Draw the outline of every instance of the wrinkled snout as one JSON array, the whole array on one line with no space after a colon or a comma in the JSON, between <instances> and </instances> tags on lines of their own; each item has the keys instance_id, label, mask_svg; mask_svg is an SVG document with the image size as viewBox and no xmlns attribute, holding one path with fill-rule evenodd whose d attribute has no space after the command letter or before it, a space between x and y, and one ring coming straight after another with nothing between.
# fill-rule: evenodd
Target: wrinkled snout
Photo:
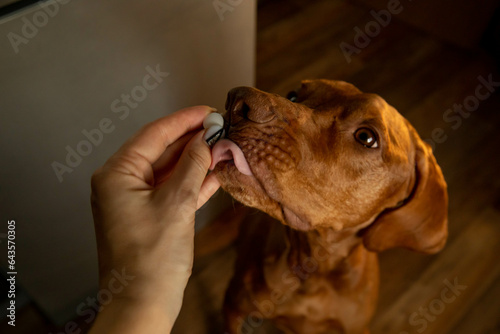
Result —
<instances>
[{"instance_id":1,"label":"wrinkled snout","mask_svg":"<svg viewBox=\"0 0 500 334\"><path fill-rule=\"evenodd\" d=\"M251 87L237 87L229 91L227 98L225 107L228 113L230 113L231 121L233 124L238 120L245 119L257 123L268 123L276 118L276 105L275 101L277 96L272 94L267 93Z\"/></svg>"}]
</instances>

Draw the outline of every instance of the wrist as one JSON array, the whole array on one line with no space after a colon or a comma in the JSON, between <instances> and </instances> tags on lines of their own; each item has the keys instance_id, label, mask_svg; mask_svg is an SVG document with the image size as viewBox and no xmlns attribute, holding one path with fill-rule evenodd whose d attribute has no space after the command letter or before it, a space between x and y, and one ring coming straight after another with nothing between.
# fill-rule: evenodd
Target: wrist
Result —
<instances>
[{"instance_id":1,"label":"wrist","mask_svg":"<svg viewBox=\"0 0 500 334\"><path fill-rule=\"evenodd\" d=\"M114 298L139 302L152 302L156 304L165 303L171 303L173 298L178 298L182 299L183 294L191 273L190 270L174 270L171 268L159 268L155 269L136 266L125 266L120 270L102 270L100 273L100 289L110 291Z\"/></svg>"},{"instance_id":2,"label":"wrist","mask_svg":"<svg viewBox=\"0 0 500 334\"><path fill-rule=\"evenodd\" d=\"M92 328L89 334L112 333L118 333L123 334L134 333L170 333L180 310L182 300L182 296L175 295L167 303L164 298L145 298L145 296L132 297L126 296L118 296L111 301L108 305L102 307Z\"/></svg>"},{"instance_id":3,"label":"wrist","mask_svg":"<svg viewBox=\"0 0 500 334\"><path fill-rule=\"evenodd\" d=\"M105 277L101 277L100 284L101 290L105 290L111 292L112 298L110 302L101 306L102 314L106 314L104 318L116 319L116 321L127 323L137 318L149 318L149 314L154 314L167 322L164 324L160 324L154 325L162 328L166 326L172 326L179 312L182 305L184 290L187 284L189 277L189 272L174 272L170 271L170 274L165 274L160 271L155 275L145 275L143 270L111 270ZM103 315L97 318L102 322Z\"/></svg>"}]
</instances>

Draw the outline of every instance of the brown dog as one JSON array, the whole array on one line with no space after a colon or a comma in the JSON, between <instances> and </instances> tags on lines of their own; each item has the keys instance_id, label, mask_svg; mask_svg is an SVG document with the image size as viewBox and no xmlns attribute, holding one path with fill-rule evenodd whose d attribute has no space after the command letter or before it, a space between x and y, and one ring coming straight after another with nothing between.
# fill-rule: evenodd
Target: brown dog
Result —
<instances>
[{"instance_id":1,"label":"brown dog","mask_svg":"<svg viewBox=\"0 0 500 334\"><path fill-rule=\"evenodd\" d=\"M447 237L447 194L445 181L428 145L422 141L409 122L377 95L363 93L350 84L338 81L312 80L303 82L301 88L286 98L245 87L235 88L229 92L226 107L227 140L218 142L213 151L215 172L225 190L245 205L257 208L282 222L277 224L269 220L261 220L251 224L243 224L240 233L240 248L234 276L227 292L224 306L228 333L250 333L266 319L272 319L276 326L286 333L369 333L367 328L374 311L378 292L378 265L376 253L395 246L432 254L442 249Z\"/></svg>"}]
</instances>

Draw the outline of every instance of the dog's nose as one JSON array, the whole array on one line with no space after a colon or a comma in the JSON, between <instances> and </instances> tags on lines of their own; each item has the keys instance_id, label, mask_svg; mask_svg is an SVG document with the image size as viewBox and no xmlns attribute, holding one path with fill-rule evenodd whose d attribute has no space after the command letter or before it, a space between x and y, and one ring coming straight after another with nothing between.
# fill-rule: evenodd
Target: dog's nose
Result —
<instances>
[{"instance_id":1,"label":"dog's nose","mask_svg":"<svg viewBox=\"0 0 500 334\"><path fill-rule=\"evenodd\" d=\"M264 123L272 121L276 116L273 105L271 95L254 88L248 87L238 87L229 91L227 98L225 107L232 117L237 116L234 119L241 117L257 123Z\"/></svg>"}]
</instances>

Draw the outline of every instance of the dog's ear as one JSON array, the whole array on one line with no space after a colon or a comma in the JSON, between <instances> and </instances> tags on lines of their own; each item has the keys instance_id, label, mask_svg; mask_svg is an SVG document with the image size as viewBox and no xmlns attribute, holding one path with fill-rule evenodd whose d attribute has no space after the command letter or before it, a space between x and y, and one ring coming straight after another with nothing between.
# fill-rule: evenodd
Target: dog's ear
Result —
<instances>
[{"instance_id":1,"label":"dog's ear","mask_svg":"<svg viewBox=\"0 0 500 334\"><path fill-rule=\"evenodd\" d=\"M447 226L448 197L446 184L443 174L434 157L430 146L419 138L415 130L411 129L416 147L415 151L416 179L413 192L401 207L384 211L363 233L363 242L367 249L378 252L395 247L401 247L429 254L438 252L443 248L446 241L448 232Z\"/></svg>"}]
</instances>

